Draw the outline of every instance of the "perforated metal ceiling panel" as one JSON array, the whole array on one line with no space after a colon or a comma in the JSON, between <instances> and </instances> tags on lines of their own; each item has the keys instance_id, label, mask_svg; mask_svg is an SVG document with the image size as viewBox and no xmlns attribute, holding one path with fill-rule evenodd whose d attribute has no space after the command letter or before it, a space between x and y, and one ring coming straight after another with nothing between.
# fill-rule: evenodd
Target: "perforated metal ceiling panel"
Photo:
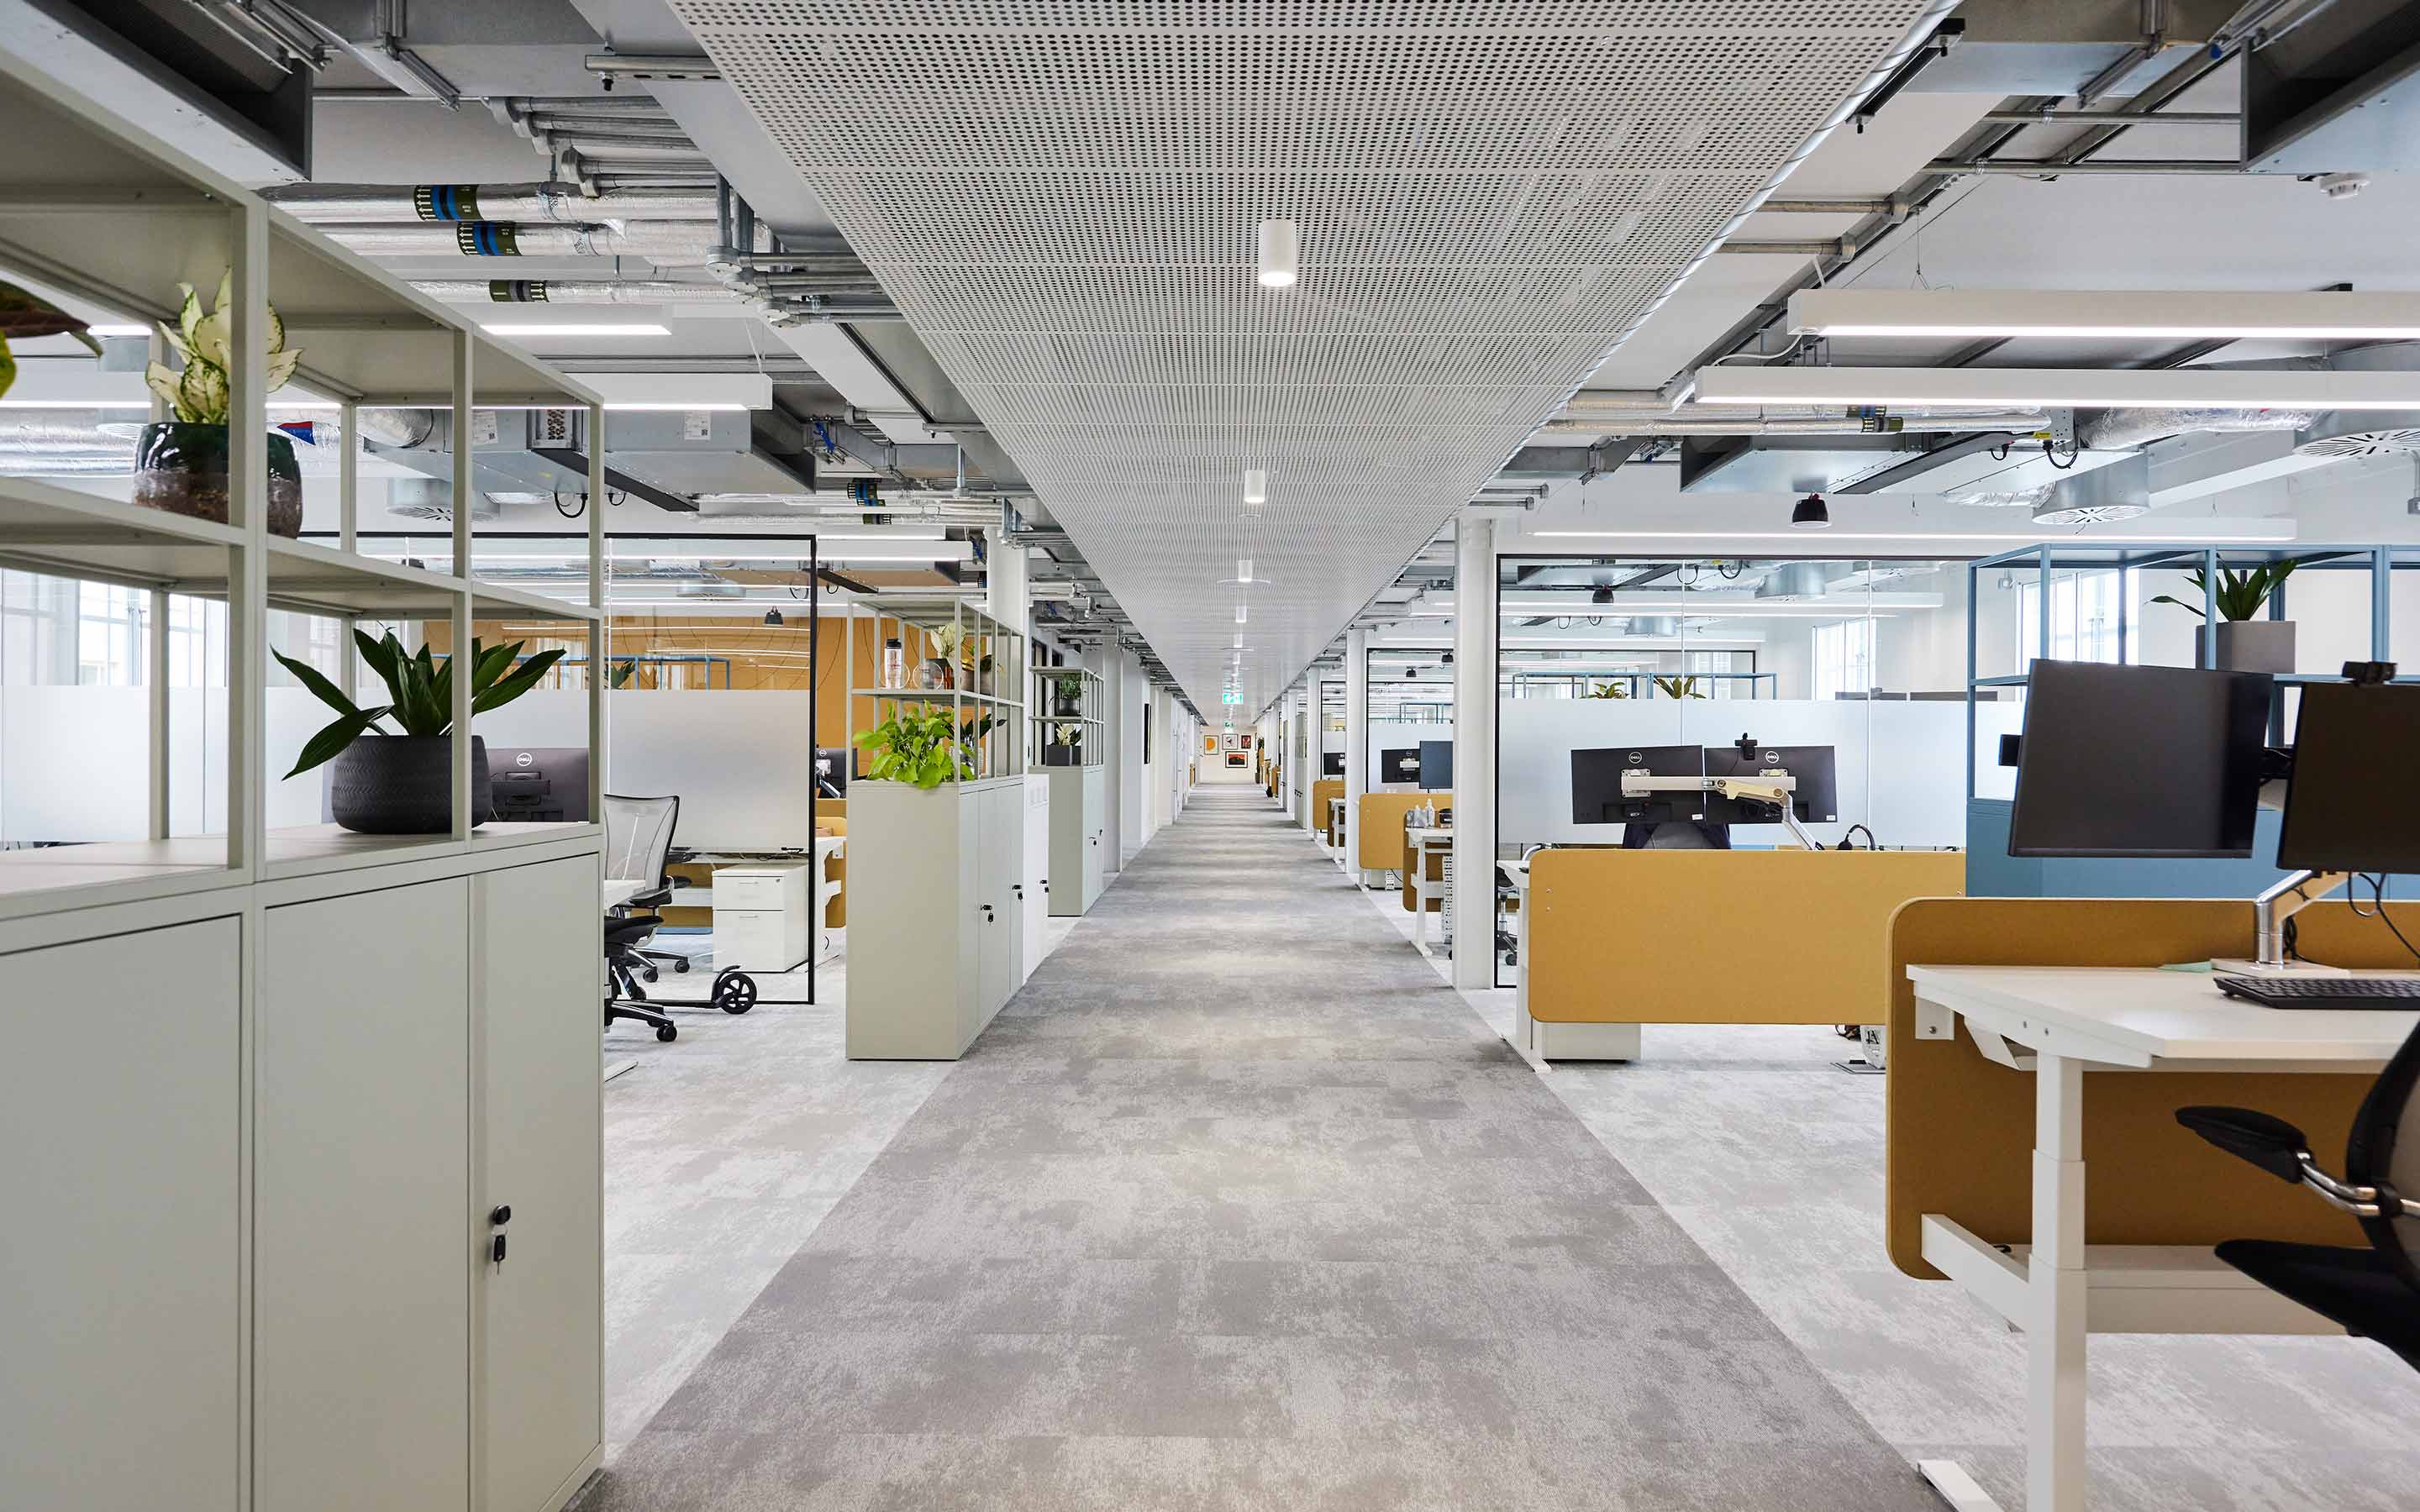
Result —
<instances>
[{"instance_id":1,"label":"perforated metal ceiling panel","mask_svg":"<svg viewBox=\"0 0 2420 1512\"><path fill-rule=\"evenodd\" d=\"M1197 703L1215 717L1236 634L1245 636L1240 714L1259 710L1475 491L1859 85L1937 0L673 0L680 12ZM1299 223L1302 275L1289 290L1257 285L1255 229L1266 218ZM1266 506L1240 502L1248 468L1270 471ZM1242 557L1272 584L1225 588Z\"/></svg>"}]
</instances>

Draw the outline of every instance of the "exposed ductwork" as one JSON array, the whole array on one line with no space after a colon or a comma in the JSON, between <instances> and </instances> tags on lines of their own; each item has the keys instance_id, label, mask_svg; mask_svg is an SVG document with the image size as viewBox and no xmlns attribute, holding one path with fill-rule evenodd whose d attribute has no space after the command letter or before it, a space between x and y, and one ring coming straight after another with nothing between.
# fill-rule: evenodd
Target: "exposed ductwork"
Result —
<instances>
[{"instance_id":1,"label":"exposed ductwork","mask_svg":"<svg viewBox=\"0 0 2420 1512\"><path fill-rule=\"evenodd\" d=\"M1556 417L1541 426L1541 435L1617 433L1631 437L1792 435L1836 435L1992 431L2032 432L2048 428L2052 417L2043 411L1932 412L1868 417L1843 413L1760 412L1732 407L1684 406L1668 411L1620 416Z\"/></svg>"},{"instance_id":2,"label":"exposed ductwork","mask_svg":"<svg viewBox=\"0 0 2420 1512\"><path fill-rule=\"evenodd\" d=\"M436 299L453 302L535 303L587 305L673 305L732 304L744 298L739 291L720 285L690 284L659 280L417 280L412 287Z\"/></svg>"},{"instance_id":3,"label":"exposed ductwork","mask_svg":"<svg viewBox=\"0 0 2420 1512\"><path fill-rule=\"evenodd\" d=\"M401 186L307 183L286 186L265 193L282 209L310 224L382 224L504 222L589 226L634 220L711 222L717 215L716 196L710 192L681 190L613 190L590 196L573 182L539 182Z\"/></svg>"},{"instance_id":4,"label":"exposed ductwork","mask_svg":"<svg viewBox=\"0 0 2420 1512\"><path fill-rule=\"evenodd\" d=\"M433 257L454 255L475 257L550 256L641 257L657 266L703 265L709 261L716 248L716 229L713 221L640 221L583 225L479 221L444 224L353 224L326 223L320 229L349 250L372 256Z\"/></svg>"},{"instance_id":5,"label":"exposed ductwork","mask_svg":"<svg viewBox=\"0 0 2420 1512\"><path fill-rule=\"evenodd\" d=\"M2158 409L2140 407L2079 412L2076 423L2077 442L2089 449L2117 450L2139 447L2172 436L2193 432L2298 431L2309 425L2318 416L2313 411L2278 409L2253 410L2219 409Z\"/></svg>"}]
</instances>

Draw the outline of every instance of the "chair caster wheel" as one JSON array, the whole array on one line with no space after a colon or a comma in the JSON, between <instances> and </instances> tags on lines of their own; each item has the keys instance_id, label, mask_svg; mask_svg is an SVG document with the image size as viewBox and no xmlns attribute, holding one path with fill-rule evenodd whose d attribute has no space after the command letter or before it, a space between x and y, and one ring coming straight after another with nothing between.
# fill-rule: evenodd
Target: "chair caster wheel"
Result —
<instances>
[{"instance_id":1,"label":"chair caster wheel","mask_svg":"<svg viewBox=\"0 0 2420 1512\"><path fill-rule=\"evenodd\" d=\"M641 968L640 974L643 980L651 983L659 980L659 971L654 965L648 965Z\"/></svg>"},{"instance_id":2,"label":"chair caster wheel","mask_svg":"<svg viewBox=\"0 0 2420 1512\"><path fill-rule=\"evenodd\" d=\"M675 1041L678 1035L676 1026L665 1025L656 1028L656 1038L662 1042L669 1042Z\"/></svg>"},{"instance_id":3,"label":"chair caster wheel","mask_svg":"<svg viewBox=\"0 0 2420 1512\"><path fill-rule=\"evenodd\" d=\"M673 968L676 975L689 973L690 966L690 962L685 958L675 961Z\"/></svg>"},{"instance_id":4,"label":"chair caster wheel","mask_svg":"<svg viewBox=\"0 0 2420 1512\"><path fill-rule=\"evenodd\" d=\"M739 968L735 966L725 968L718 974L711 992L710 1001L728 1014L737 1015L748 1013L757 1002L758 990L753 979Z\"/></svg>"}]
</instances>

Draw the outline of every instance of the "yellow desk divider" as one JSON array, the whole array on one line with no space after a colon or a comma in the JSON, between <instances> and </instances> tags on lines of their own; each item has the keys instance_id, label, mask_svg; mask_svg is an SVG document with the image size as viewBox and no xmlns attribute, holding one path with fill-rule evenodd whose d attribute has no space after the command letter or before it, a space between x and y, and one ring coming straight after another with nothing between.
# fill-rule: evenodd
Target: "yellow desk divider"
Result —
<instances>
[{"instance_id":1,"label":"yellow desk divider","mask_svg":"<svg viewBox=\"0 0 2420 1512\"><path fill-rule=\"evenodd\" d=\"M1940 1212L1990 1243L2024 1243L2031 1238L2035 1077L1985 1060L1962 1028L1951 1041L1917 1040L1908 965L2149 966L2253 954L2253 908L2249 900L1923 898L1902 905L1889 927L1886 1068L1886 1235L1892 1263L1911 1277L1947 1279L1921 1257L1921 1215ZM2300 1190L2265 1177L2175 1123L2175 1109L2193 1104L2240 1105L2273 1114L2301 1127L2330 1168L2339 1165L2352 1119L2375 1078L2368 1074L2243 1072L2085 1072L2084 1156L2088 1171L2086 1243L2207 1247L2234 1237L2345 1245L2366 1244L2357 1224ZM2359 918L2340 900L2309 906L2294 916L2301 949L2311 959L2361 968L2411 967L2412 960L2379 919ZM2420 903L2384 905L2405 934L2420 939Z\"/></svg>"},{"instance_id":2,"label":"yellow desk divider","mask_svg":"<svg viewBox=\"0 0 2420 1512\"><path fill-rule=\"evenodd\" d=\"M1530 856L1526 969L1529 1015L1539 1022L1576 1024L1858 1024L1878 1022L1885 1001L1885 959L1892 913L1910 900L1962 891L1966 859L1960 852L1763 850L1668 851L1557 848Z\"/></svg>"},{"instance_id":3,"label":"yellow desk divider","mask_svg":"<svg viewBox=\"0 0 2420 1512\"><path fill-rule=\"evenodd\" d=\"M1311 792L1310 812L1305 816L1306 828L1325 832L1328 820L1328 803L1332 800L1345 796L1345 781L1342 778L1323 779L1313 780ZM1341 839L1330 835L1327 841L1331 846L1341 843Z\"/></svg>"},{"instance_id":4,"label":"yellow desk divider","mask_svg":"<svg viewBox=\"0 0 2420 1512\"><path fill-rule=\"evenodd\" d=\"M1404 816L1412 810L1432 803L1442 812L1452 806L1451 792L1403 792L1366 794L1360 798L1357 815L1357 865L1363 871L1383 872L1398 870L1403 864Z\"/></svg>"}]
</instances>

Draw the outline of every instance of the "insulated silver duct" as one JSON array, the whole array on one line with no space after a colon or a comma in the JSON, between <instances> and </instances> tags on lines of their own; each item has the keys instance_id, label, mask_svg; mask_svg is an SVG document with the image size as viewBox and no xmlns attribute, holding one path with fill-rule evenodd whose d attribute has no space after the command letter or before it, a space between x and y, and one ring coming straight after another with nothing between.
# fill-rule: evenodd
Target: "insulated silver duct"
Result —
<instances>
[{"instance_id":1,"label":"insulated silver duct","mask_svg":"<svg viewBox=\"0 0 2420 1512\"><path fill-rule=\"evenodd\" d=\"M416 280L412 287L436 299L457 302L675 305L680 304L729 304L741 298L737 291L719 284L699 285L662 281L481 280Z\"/></svg>"},{"instance_id":2,"label":"insulated silver duct","mask_svg":"<svg viewBox=\"0 0 2420 1512\"><path fill-rule=\"evenodd\" d=\"M2137 407L2080 412L2077 418L2076 438L2079 445L2086 450L2128 450L2168 437L2190 432L2228 432L2300 430L2309 426L2318 415L2309 410L2219 409L2165 409Z\"/></svg>"},{"instance_id":3,"label":"insulated silver duct","mask_svg":"<svg viewBox=\"0 0 2420 1512\"><path fill-rule=\"evenodd\" d=\"M2004 411L1891 415L1894 425L1884 431L1872 430L1861 419L1840 413L1758 415L1751 411L1737 418L1703 415L1697 408L1655 414L1550 419L1541 428L1540 434L1617 434L1635 437L1780 435L1837 435L1993 431L2030 432L2048 428L2051 417L2040 411Z\"/></svg>"},{"instance_id":4,"label":"insulated silver duct","mask_svg":"<svg viewBox=\"0 0 2420 1512\"><path fill-rule=\"evenodd\" d=\"M476 257L545 256L638 256L659 265L705 264L715 249L718 230L712 221L632 221L620 225L523 224L503 222L480 221L447 224L357 225L334 223L321 226L326 235L351 250L371 256L427 257L453 255Z\"/></svg>"},{"instance_id":5,"label":"insulated silver duct","mask_svg":"<svg viewBox=\"0 0 2420 1512\"><path fill-rule=\"evenodd\" d=\"M582 194L578 185L566 182L508 183L396 186L300 183L264 192L277 207L310 224L386 224L496 222L587 225L633 220L712 222L718 211L714 193L678 190L616 190L595 195Z\"/></svg>"}]
</instances>

